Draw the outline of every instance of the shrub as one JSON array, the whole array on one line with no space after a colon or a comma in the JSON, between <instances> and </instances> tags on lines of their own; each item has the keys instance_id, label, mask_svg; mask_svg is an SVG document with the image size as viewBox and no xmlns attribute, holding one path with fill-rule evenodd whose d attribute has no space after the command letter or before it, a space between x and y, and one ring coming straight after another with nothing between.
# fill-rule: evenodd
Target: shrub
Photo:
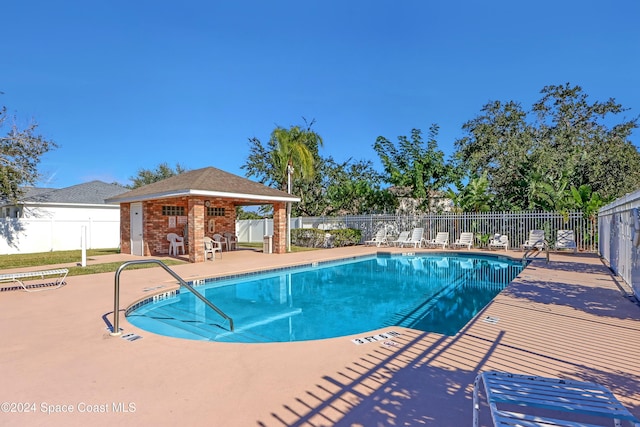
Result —
<instances>
[{"instance_id":1,"label":"shrub","mask_svg":"<svg viewBox=\"0 0 640 427\"><path fill-rule=\"evenodd\" d=\"M318 248L350 246L360 243L362 231L358 229L348 229L322 230L311 228L306 229L295 229L291 230L291 243L296 246Z\"/></svg>"},{"instance_id":2,"label":"shrub","mask_svg":"<svg viewBox=\"0 0 640 427\"><path fill-rule=\"evenodd\" d=\"M343 229L329 230L328 233L332 234L333 240L333 247L353 246L359 243L361 239L362 235L362 230L358 229L346 228L348 229Z\"/></svg>"},{"instance_id":3,"label":"shrub","mask_svg":"<svg viewBox=\"0 0 640 427\"><path fill-rule=\"evenodd\" d=\"M291 229L291 243L296 246L317 248L324 247L325 239L326 232L322 230L311 228L305 228L301 229Z\"/></svg>"}]
</instances>

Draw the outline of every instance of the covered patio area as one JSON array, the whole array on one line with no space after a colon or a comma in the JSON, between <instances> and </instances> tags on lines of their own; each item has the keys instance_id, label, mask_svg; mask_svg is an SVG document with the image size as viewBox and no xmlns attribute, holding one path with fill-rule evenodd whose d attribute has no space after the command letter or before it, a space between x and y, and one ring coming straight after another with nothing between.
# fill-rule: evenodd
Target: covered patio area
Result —
<instances>
[{"instance_id":1,"label":"covered patio area","mask_svg":"<svg viewBox=\"0 0 640 427\"><path fill-rule=\"evenodd\" d=\"M273 236L273 253L285 253L287 249L287 222L286 205L290 202L298 202L300 199L287 193L212 167L187 172L141 187L107 200L108 203L120 204L120 245L122 253L141 256L168 256L170 245L166 235L173 233L184 239L184 249L192 263L205 261L204 237L227 233L235 234L236 207L269 204L273 206L274 231Z\"/></svg>"}]
</instances>

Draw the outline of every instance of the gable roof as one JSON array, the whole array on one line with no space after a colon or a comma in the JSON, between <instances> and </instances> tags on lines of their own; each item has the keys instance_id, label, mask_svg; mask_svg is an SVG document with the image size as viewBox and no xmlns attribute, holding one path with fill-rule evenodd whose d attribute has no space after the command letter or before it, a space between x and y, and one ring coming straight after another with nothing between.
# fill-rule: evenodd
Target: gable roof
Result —
<instances>
[{"instance_id":1,"label":"gable roof","mask_svg":"<svg viewBox=\"0 0 640 427\"><path fill-rule=\"evenodd\" d=\"M95 180L89 182L59 189L49 188L29 187L23 188L24 192L20 199L20 204L73 204L102 205L106 204L105 200L128 191L125 187L115 184L110 184L100 181ZM4 199L2 203L6 204L11 203Z\"/></svg>"},{"instance_id":2,"label":"gable roof","mask_svg":"<svg viewBox=\"0 0 640 427\"><path fill-rule=\"evenodd\" d=\"M108 203L125 203L156 199L189 196L206 196L254 200L258 203L265 203L277 201L288 202L297 202L301 199L287 193L213 167L208 167L182 173L163 180L140 187L107 200Z\"/></svg>"}]
</instances>

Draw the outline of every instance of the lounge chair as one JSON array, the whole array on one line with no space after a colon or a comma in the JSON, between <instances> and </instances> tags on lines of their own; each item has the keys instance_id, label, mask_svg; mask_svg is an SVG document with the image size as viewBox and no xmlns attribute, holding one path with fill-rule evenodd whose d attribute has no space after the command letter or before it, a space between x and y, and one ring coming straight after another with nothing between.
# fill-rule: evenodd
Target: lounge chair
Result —
<instances>
[{"instance_id":1,"label":"lounge chair","mask_svg":"<svg viewBox=\"0 0 640 427\"><path fill-rule=\"evenodd\" d=\"M544 230L531 230L528 238L521 246L523 250L531 249L535 247L539 249L543 249L545 244L545 237Z\"/></svg>"},{"instance_id":2,"label":"lounge chair","mask_svg":"<svg viewBox=\"0 0 640 427\"><path fill-rule=\"evenodd\" d=\"M460 236L453 244L454 247L462 247L466 246L469 251L472 247L474 238L474 234L470 232L463 232Z\"/></svg>"},{"instance_id":3,"label":"lounge chair","mask_svg":"<svg viewBox=\"0 0 640 427\"><path fill-rule=\"evenodd\" d=\"M574 426L594 427L603 425L603 418L613 420L615 426L622 426L622 421L627 421L636 426L640 426L640 421L620 403L609 389L599 384L565 379L522 375L490 371L478 375L474 383L473 396L473 427L479 427L479 389L483 381L484 389L494 426L529 426L533 427ZM586 423L575 421L576 415L584 417L593 417L594 422L586 419ZM540 409L545 413L541 416Z\"/></svg>"},{"instance_id":4,"label":"lounge chair","mask_svg":"<svg viewBox=\"0 0 640 427\"><path fill-rule=\"evenodd\" d=\"M388 243L393 246L401 246L403 242L405 242L409 239L410 235L410 231L403 231L396 240L389 241Z\"/></svg>"},{"instance_id":5,"label":"lounge chair","mask_svg":"<svg viewBox=\"0 0 640 427\"><path fill-rule=\"evenodd\" d=\"M173 255L176 256L178 255L178 249L182 248L182 254L185 254L184 239L176 234L174 233L168 233L167 236L167 241L169 241L169 256Z\"/></svg>"},{"instance_id":6,"label":"lounge chair","mask_svg":"<svg viewBox=\"0 0 640 427\"><path fill-rule=\"evenodd\" d=\"M449 244L449 233L447 232L438 232L435 238L430 240L425 241L426 246L429 247L438 247L442 246L442 249L445 249Z\"/></svg>"},{"instance_id":7,"label":"lounge chair","mask_svg":"<svg viewBox=\"0 0 640 427\"><path fill-rule=\"evenodd\" d=\"M386 228L382 228L377 231L375 236L370 240L365 241L364 243L366 246L373 245L379 247L383 245L387 245L387 235Z\"/></svg>"},{"instance_id":8,"label":"lounge chair","mask_svg":"<svg viewBox=\"0 0 640 427\"><path fill-rule=\"evenodd\" d=\"M577 245L575 240L574 231L572 230L557 230L557 238L554 246L555 250L568 249L572 249L575 254L577 250Z\"/></svg>"},{"instance_id":9,"label":"lounge chair","mask_svg":"<svg viewBox=\"0 0 640 427\"><path fill-rule=\"evenodd\" d=\"M215 260L215 253L218 252L220 253L220 257L222 258L222 247L220 243L205 235L204 240L204 244L205 260L207 260L210 254L212 261Z\"/></svg>"},{"instance_id":10,"label":"lounge chair","mask_svg":"<svg viewBox=\"0 0 640 427\"><path fill-rule=\"evenodd\" d=\"M400 246L404 247L406 245L410 245L416 248L422 247L423 236L424 232L424 228L414 228L412 232L411 237L405 241L400 243Z\"/></svg>"},{"instance_id":11,"label":"lounge chair","mask_svg":"<svg viewBox=\"0 0 640 427\"><path fill-rule=\"evenodd\" d=\"M489 242L488 247L489 249L500 248L504 248L506 252L507 251L509 246L509 239L507 235L496 234Z\"/></svg>"}]
</instances>

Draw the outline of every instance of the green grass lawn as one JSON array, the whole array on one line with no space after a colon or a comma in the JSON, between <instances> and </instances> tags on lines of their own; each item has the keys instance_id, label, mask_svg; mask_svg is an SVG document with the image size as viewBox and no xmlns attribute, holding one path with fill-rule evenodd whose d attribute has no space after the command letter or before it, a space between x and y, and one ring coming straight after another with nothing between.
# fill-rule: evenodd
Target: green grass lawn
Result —
<instances>
[{"instance_id":1,"label":"green grass lawn","mask_svg":"<svg viewBox=\"0 0 640 427\"><path fill-rule=\"evenodd\" d=\"M61 264L76 263L80 263L82 256L81 250L73 250L69 251L60 251L39 253L21 254L0 255L0 270L4 270L13 268L34 267ZM69 276L82 275L110 272L114 272L124 263L120 262L106 262L104 263L93 264L83 267L77 266L69 268ZM94 259L102 255L119 254L119 248L112 249L91 249L86 251L87 261ZM250 243L245 242L238 245L238 246L258 249L262 248L262 242ZM135 269L159 267L153 263L145 264L133 265L128 268ZM176 259L162 260L167 265L174 265L183 264L186 262ZM314 250L316 248L308 248L293 246L290 251L295 252Z\"/></svg>"},{"instance_id":2,"label":"green grass lawn","mask_svg":"<svg viewBox=\"0 0 640 427\"><path fill-rule=\"evenodd\" d=\"M0 256L0 270L13 268L34 267L49 265L73 263L80 263L82 258L82 254L81 250L73 250L71 251L60 251L40 253L18 254L4 255ZM88 265L84 267L78 266L69 268L69 276L92 274L107 272L114 272L124 263L120 262L110 262ZM88 261L97 256L115 254L119 254L119 249L115 248L113 249L95 249L87 250L86 255ZM132 265L131 269L158 267L156 264L151 264ZM184 264L184 261L176 260L167 260L163 263L170 265Z\"/></svg>"}]
</instances>

